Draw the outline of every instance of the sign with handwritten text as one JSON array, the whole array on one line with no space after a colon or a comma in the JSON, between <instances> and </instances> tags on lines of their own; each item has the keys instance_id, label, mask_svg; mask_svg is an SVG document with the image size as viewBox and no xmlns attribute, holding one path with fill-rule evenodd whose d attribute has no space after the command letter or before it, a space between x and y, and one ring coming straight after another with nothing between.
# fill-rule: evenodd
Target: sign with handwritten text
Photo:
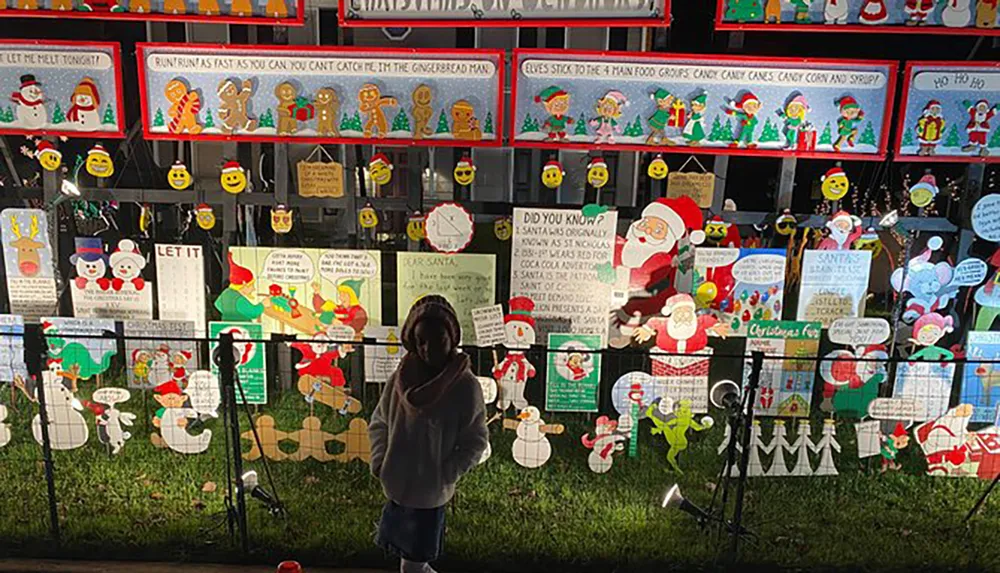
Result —
<instances>
[{"instance_id":1,"label":"sign with handwritten text","mask_svg":"<svg viewBox=\"0 0 1000 573\"><path fill-rule=\"evenodd\" d=\"M806 250L802 259L802 274L797 313L797 320L820 321L824 328L829 328L837 318L856 317L863 315L871 265L871 252L858 250L850 251L816 250Z\"/></svg>"}]
</instances>

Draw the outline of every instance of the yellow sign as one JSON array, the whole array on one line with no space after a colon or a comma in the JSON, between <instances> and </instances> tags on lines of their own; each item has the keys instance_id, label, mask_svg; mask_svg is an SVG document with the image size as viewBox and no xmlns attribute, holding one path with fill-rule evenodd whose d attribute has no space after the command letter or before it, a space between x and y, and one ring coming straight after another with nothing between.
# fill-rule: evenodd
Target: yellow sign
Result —
<instances>
[{"instance_id":1,"label":"yellow sign","mask_svg":"<svg viewBox=\"0 0 1000 573\"><path fill-rule=\"evenodd\" d=\"M701 208L711 208L714 191L715 177L713 173L702 173L680 172L669 172L668 179L667 198L676 198L682 196L689 196Z\"/></svg>"},{"instance_id":2,"label":"yellow sign","mask_svg":"<svg viewBox=\"0 0 1000 573\"><path fill-rule=\"evenodd\" d=\"M303 197L319 197L342 198L344 194L344 184L343 165L336 162L324 162L320 161L314 162L304 160L297 163L298 187L298 194Z\"/></svg>"}]
</instances>

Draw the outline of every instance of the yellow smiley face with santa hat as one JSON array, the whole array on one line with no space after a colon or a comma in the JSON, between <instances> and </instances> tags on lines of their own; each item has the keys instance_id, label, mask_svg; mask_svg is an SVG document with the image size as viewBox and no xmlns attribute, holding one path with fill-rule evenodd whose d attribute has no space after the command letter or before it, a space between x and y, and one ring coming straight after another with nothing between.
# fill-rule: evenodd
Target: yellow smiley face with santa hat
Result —
<instances>
[{"instance_id":1,"label":"yellow smiley face with santa hat","mask_svg":"<svg viewBox=\"0 0 1000 573\"><path fill-rule=\"evenodd\" d=\"M61 152L59 152L51 142L42 139L38 144L35 152L35 156L42 167L48 171L55 171L61 166L62 158Z\"/></svg>"},{"instance_id":2,"label":"yellow smiley face with santa hat","mask_svg":"<svg viewBox=\"0 0 1000 573\"><path fill-rule=\"evenodd\" d=\"M173 164L168 172L167 178L169 186L176 190L183 190L190 186L192 178L184 163L179 160Z\"/></svg>"},{"instance_id":3,"label":"yellow smiley face with santa hat","mask_svg":"<svg viewBox=\"0 0 1000 573\"><path fill-rule=\"evenodd\" d=\"M225 192L232 194L238 194L242 192L246 189L248 183L245 171L236 161L227 161L222 170L220 176L220 184Z\"/></svg>"},{"instance_id":4,"label":"yellow smiley face with santa hat","mask_svg":"<svg viewBox=\"0 0 1000 573\"><path fill-rule=\"evenodd\" d=\"M555 160L550 160L544 165L541 177L543 183L547 188L554 189L558 188L562 183L565 173L561 164Z\"/></svg>"},{"instance_id":5,"label":"yellow smiley face with santa hat","mask_svg":"<svg viewBox=\"0 0 1000 573\"><path fill-rule=\"evenodd\" d=\"M821 191L824 197L828 200L834 201L839 200L846 195L850 187L850 183L846 174L840 167L833 167L826 172L821 178Z\"/></svg>"},{"instance_id":6,"label":"yellow smiley face with santa hat","mask_svg":"<svg viewBox=\"0 0 1000 573\"><path fill-rule=\"evenodd\" d=\"M87 172L94 177L105 178L112 176L114 172L114 165L110 155L101 144L97 144L89 150L86 158L85 165Z\"/></svg>"},{"instance_id":7,"label":"yellow smiley face with santa hat","mask_svg":"<svg viewBox=\"0 0 1000 573\"><path fill-rule=\"evenodd\" d=\"M593 157L588 164L587 181L592 187L599 189L603 187L608 183L609 177L609 173L607 164L602 157Z\"/></svg>"}]
</instances>

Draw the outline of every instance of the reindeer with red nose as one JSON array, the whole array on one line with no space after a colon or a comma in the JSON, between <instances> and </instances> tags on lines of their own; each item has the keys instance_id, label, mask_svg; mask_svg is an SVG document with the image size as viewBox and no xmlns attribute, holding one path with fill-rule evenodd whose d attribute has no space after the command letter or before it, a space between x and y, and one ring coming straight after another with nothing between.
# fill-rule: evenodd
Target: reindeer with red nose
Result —
<instances>
[{"instance_id":1,"label":"reindeer with red nose","mask_svg":"<svg viewBox=\"0 0 1000 573\"><path fill-rule=\"evenodd\" d=\"M11 215L11 227L13 234L18 238L9 244L17 250L17 267L23 277L35 277L41 270L40 251L46 244L35 239L39 232L39 224L37 215L32 215L30 219L30 228L28 237L23 236L16 217Z\"/></svg>"}]
</instances>

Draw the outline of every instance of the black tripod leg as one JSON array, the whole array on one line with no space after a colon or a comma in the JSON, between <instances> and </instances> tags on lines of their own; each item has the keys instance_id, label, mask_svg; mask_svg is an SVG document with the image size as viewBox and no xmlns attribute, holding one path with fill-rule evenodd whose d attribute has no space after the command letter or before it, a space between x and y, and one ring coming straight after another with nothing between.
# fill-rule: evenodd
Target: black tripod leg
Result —
<instances>
[{"instance_id":1,"label":"black tripod leg","mask_svg":"<svg viewBox=\"0 0 1000 573\"><path fill-rule=\"evenodd\" d=\"M999 472L987 488L981 495L965 517L963 522L968 523L974 515L978 512L981 507L986 501L1000 480L1000 474Z\"/></svg>"}]
</instances>

